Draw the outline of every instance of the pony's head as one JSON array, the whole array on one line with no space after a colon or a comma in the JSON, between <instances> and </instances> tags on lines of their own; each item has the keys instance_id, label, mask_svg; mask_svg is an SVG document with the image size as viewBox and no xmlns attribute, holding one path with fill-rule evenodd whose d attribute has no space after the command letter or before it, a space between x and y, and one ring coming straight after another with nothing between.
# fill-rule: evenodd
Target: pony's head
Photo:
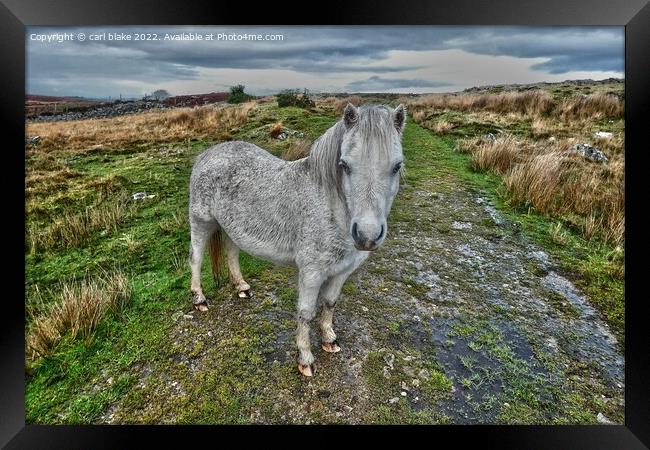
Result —
<instances>
[{"instance_id":1,"label":"pony's head","mask_svg":"<svg viewBox=\"0 0 650 450\"><path fill-rule=\"evenodd\" d=\"M344 128L337 162L337 176L341 195L345 201L351 219L349 231L357 249L367 251L376 250L384 240L387 234L387 219L394 198L398 191L403 164L401 139L406 117L404 106L400 104L397 108L391 109L385 106L363 106L358 108L349 103L345 108L341 122Z\"/></svg>"}]
</instances>

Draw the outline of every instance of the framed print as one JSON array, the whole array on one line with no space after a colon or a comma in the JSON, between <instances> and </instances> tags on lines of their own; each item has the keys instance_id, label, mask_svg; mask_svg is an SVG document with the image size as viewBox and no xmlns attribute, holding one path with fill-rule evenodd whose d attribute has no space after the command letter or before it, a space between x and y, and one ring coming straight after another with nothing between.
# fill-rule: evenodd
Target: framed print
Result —
<instances>
[{"instance_id":1,"label":"framed print","mask_svg":"<svg viewBox=\"0 0 650 450\"><path fill-rule=\"evenodd\" d=\"M123 446L158 432L164 440L183 442L185 434L294 432L314 433L372 427L373 435L402 430L463 441L476 438L500 448L644 448L649 444L648 358L641 286L643 226L642 150L648 106L649 6L644 2L518 2L390 3L350 2L325 7L316 15L270 5L246 9L193 2L122 3L6 1L2 7L3 117L7 132L7 196L15 210L7 214L7 241L24 228L24 244L6 255L24 258L24 265L7 260L9 284L24 293L24 301L7 301L3 339L2 443L11 448Z\"/></svg>"}]
</instances>

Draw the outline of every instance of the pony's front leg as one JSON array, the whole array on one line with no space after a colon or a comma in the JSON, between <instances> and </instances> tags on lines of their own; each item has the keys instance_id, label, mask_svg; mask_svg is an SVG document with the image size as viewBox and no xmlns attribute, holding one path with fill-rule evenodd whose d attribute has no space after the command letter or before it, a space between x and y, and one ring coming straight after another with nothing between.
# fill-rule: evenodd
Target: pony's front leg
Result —
<instances>
[{"instance_id":1,"label":"pony's front leg","mask_svg":"<svg viewBox=\"0 0 650 450\"><path fill-rule=\"evenodd\" d=\"M322 349L331 353L339 352L341 349L336 338L336 335L333 329L333 311L341 291L343 285L351 272L346 273L332 277L324 283L321 290L322 308L320 319L320 325L322 341Z\"/></svg>"},{"instance_id":2,"label":"pony's front leg","mask_svg":"<svg viewBox=\"0 0 650 450\"><path fill-rule=\"evenodd\" d=\"M298 357L298 367L300 372L305 376L311 377L314 373L314 357L311 351L309 333L310 327L310 323L315 316L318 296L323 279L320 273L301 270L299 276L299 289L296 340L299 354Z\"/></svg>"}]
</instances>

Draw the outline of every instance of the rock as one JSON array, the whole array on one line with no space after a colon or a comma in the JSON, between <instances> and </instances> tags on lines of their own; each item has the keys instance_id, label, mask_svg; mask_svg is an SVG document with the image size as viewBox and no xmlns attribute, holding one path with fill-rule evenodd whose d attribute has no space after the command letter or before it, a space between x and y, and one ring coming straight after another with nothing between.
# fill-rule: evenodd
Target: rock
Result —
<instances>
[{"instance_id":1,"label":"rock","mask_svg":"<svg viewBox=\"0 0 650 450\"><path fill-rule=\"evenodd\" d=\"M420 380L416 378L413 379L411 384L415 387L416 387L416 388L420 386Z\"/></svg>"},{"instance_id":2,"label":"rock","mask_svg":"<svg viewBox=\"0 0 650 450\"><path fill-rule=\"evenodd\" d=\"M472 224L467 222L462 222L454 221L452 224L452 228L456 230L471 230L472 228Z\"/></svg>"},{"instance_id":3,"label":"rock","mask_svg":"<svg viewBox=\"0 0 650 450\"><path fill-rule=\"evenodd\" d=\"M399 397L394 397L390 399L389 398L388 403L393 404L399 401Z\"/></svg>"},{"instance_id":4,"label":"rock","mask_svg":"<svg viewBox=\"0 0 650 450\"><path fill-rule=\"evenodd\" d=\"M41 137L37 135L35 136L29 137L27 140L27 145L36 145L40 143L41 141Z\"/></svg>"},{"instance_id":5,"label":"rock","mask_svg":"<svg viewBox=\"0 0 650 450\"><path fill-rule=\"evenodd\" d=\"M132 198L133 200L150 199L155 197L155 194L148 194L145 192L140 192L132 194Z\"/></svg>"},{"instance_id":6,"label":"rock","mask_svg":"<svg viewBox=\"0 0 650 450\"><path fill-rule=\"evenodd\" d=\"M496 136L492 133L487 133L487 134L483 136L483 139L490 142L494 142L496 140Z\"/></svg>"},{"instance_id":7,"label":"rock","mask_svg":"<svg viewBox=\"0 0 650 450\"><path fill-rule=\"evenodd\" d=\"M367 308L368 307L363 306L361 307L362 311L367 312L370 310Z\"/></svg>"},{"instance_id":8,"label":"rock","mask_svg":"<svg viewBox=\"0 0 650 450\"><path fill-rule=\"evenodd\" d=\"M614 423L600 412L597 415L597 421L602 424L614 424Z\"/></svg>"},{"instance_id":9,"label":"rock","mask_svg":"<svg viewBox=\"0 0 650 450\"><path fill-rule=\"evenodd\" d=\"M583 143L584 144L578 144L574 147L575 151L585 158L598 162L607 162L608 159L601 150L598 149L587 144Z\"/></svg>"},{"instance_id":10,"label":"rock","mask_svg":"<svg viewBox=\"0 0 650 450\"><path fill-rule=\"evenodd\" d=\"M613 133L611 132L606 132L600 131L595 133L594 132L594 137L604 139L609 139L613 137Z\"/></svg>"},{"instance_id":11,"label":"rock","mask_svg":"<svg viewBox=\"0 0 650 450\"><path fill-rule=\"evenodd\" d=\"M384 356L384 360L390 369L392 370L393 368L394 361L395 357L394 355L389 353L390 354L388 354Z\"/></svg>"},{"instance_id":12,"label":"rock","mask_svg":"<svg viewBox=\"0 0 650 450\"><path fill-rule=\"evenodd\" d=\"M189 314L184 314L183 317L185 319L193 319L193 316Z\"/></svg>"},{"instance_id":13,"label":"rock","mask_svg":"<svg viewBox=\"0 0 650 450\"><path fill-rule=\"evenodd\" d=\"M184 315L185 314L181 311L178 311L172 314L172 320L176 321Z\"/></svg>"},{"instance_id":14,"label":"rock","mask_svg":"<svg viewBox=\"0 0 650 450\"><path fill-rule=\"evenodd\" d=\"M406 382L404 381L403 380L400 384L401 389L408 392L409 388Z\"/></svg>"},{"instance_id":15,"label":"rock","mask_svg":"<svg viewBox=\"0 0 650 450\"><path fill-rule=\"evenodd\" d=\"M383 369L383 375L386 379L390 379L391 375L390 374L389 368L386 366L384 366Z\"/></svg>"},{"instance_id":16,"label":"rock","mask_svg":"<svg viewBox=\"0 0 650 450\"><path fill-rule=\"evenodd\" d=\"M407 392L403 391L400 393L403 397L406 397L407 396Z\"/></svg>"},{"instance_id":17,"label":"rock","mask_svg":"<svg viewBox=\"0 0 650 450\"><path fill-rule=\"evenodd\" d=\"M430 374L428 370L423 368L423 369L420 370L418 374L419 378L426 380L430 379Z\"/></svg>"}]
</instances>

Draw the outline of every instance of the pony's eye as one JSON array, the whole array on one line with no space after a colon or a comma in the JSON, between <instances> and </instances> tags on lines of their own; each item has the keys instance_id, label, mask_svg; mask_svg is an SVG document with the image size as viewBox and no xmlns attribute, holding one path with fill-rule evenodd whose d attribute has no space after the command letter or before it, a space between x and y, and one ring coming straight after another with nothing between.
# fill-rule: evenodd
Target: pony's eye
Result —
<instances>
[{"instance_id":1,"label":"pony's eye","mask_svg":"<svg viewBox=\"0 0 650 450\"><path fill-rule=\"evenodd\" d=\"M338 164L348 175L350 172L350 168L347 163L343 160L339 160Z\"/></svg>"},{"instance_id":2,"label":"pony's eye","mask_svg":"<svg viewBox=\"0 0 650 450\"><path fill-rule=\"evenodd\" d=\"M396 174L400 170L402 166L402 162L400 162L396 164L393 169L393 173Z\"/></svg>"}]
</instances>

